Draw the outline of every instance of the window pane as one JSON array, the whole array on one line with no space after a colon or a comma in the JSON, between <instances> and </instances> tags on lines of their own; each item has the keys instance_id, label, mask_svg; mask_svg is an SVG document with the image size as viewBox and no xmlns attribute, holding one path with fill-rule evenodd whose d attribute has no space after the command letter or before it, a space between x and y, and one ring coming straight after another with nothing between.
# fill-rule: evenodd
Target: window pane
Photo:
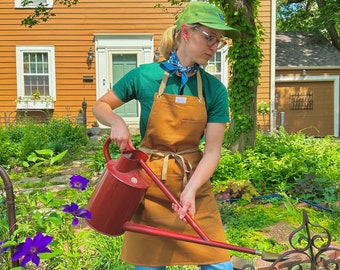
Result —
<instances>
[{"instance_id":1,"label":"window pane","mask_svg":"<svg viewBox=\"0 0 340 270\"><path fill-rule=\"evenodd\" d=\"M29 65L29 73L36 73L36 68L35 64L31 62Z\"/></svg>"},{"instance_id":2,"label":"window pane","mask_svg":"<svg viewBox=\"0 0 340 270\"><path fill-rule=\"evenodd\" d=\"M42 76L35 76L25 75L24 78L24 90L25 96L30 96L32 95L34 91L38 90L39 91L41 96L49 96L49 77L48 75Z\"/></svg>"},{"instance_id":3,"label":"window pane","mask_svg":"<svg viewBox=\"0 0 340 270\"><path fill-rule=\"evenodd\" d=\"M37 73L44 73L43 70L43 64L42 63L38 63L37 66Z\"/></svg>"},{"instance_id":4,"label":"window pane","mask_svg":"<svg viewBox=\"0 0 340 270\"><path fill-rule=\"evenodd\" d=\"M22 72L27 73L29 72L29 65L27 61L25 64L24 62L24 71Z\"/></svg>"},{"instance_id":5,"label":"window pane","mask_svg":"<svg viewBox=\"0 0 340 270\"><path fill-rule=\"evenodd\" d=\"M208 61L207 66L206 64L203 68L208 72L214 75L216 76L214 77L220 78L221 76L221 51L217 51L213 57Z\"/></svg>"},{"instance_id":6,"label":"window pane","mask_svg":"<svg viewBox=\"0 0 340 270\"><path fill-rule=\"evenodd\" d=\"M34 91L38 90L41 96L50 96L49 85L49 76L48 71L49 73L48 62L48 53L32 52L24 53L24 90L25 96L31 96Z\"/></svg>"},{"instance_id":7,"label":"window pane","mask_svg":"<svg viewBox=\"0 0 340 270\"><path fill-rule=\"evenodd\" d=\"M48 61L46 60L47 61L43 63L43 72L41 73L49 73L48 65Z\"/></svg>"}]
</instances>

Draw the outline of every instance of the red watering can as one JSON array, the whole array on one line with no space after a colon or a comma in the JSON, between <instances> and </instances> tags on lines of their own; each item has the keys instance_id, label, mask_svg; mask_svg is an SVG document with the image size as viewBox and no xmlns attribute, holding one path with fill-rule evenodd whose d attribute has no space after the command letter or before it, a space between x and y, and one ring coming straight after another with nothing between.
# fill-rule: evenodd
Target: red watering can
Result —
<instances>
[{"instance_id":1,"label":"red watering can","mask_svg":"<svg viewBox=\"0 0 340 270\"><path fill-rule=\"evenodd\" d=\"M92 219L86 221L92 228L101 233L112 236L117 236L122 234L126 231L164 237L210 246L232 250L255 255L260 255L264 261L274 261L279 259L280 255L274 253L262 251L211 240L188 213L185 218L189 225L195 230L199 237L178 233L171 231L134 223L130 221L133 215L142 201L146 191L150 186L152 180L156 184L170 201L180 207L180 204L153 172L146 163L148 155L140 150L135 149L132 145L128 145L128 150L123 152L118 160L111 160L109 150L109 146L111 141L109 137L104 144L104 154L107 164L106 169L99 183L89 201L87 208L92 214Z\"/></svg>"}]
</instances>

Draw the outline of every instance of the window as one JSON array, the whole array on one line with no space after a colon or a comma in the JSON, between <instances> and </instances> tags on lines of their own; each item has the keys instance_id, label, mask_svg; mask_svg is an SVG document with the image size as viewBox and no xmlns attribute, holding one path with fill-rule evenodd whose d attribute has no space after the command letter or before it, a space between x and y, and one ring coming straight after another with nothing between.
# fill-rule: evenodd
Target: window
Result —
<instances>
[{"instance_id":1,"label":"window","mask_svg":"<svg viewBox=\"0 0 340 270\"><path fill-rule=\"evenodd\" d=\"M53 0L15 0L15 8L34 8L38 6L40 4L42 4L48 8L52 8L53 6Z\"/></svg>"},{"instance_id":2,"label":"window","mask_svg":"<svg viewBox=\"0 0 340 270\"><path fill-rule=\"evenodd\" d=\"M17 92L18 96L17 100L17 108L20 109L26 108L37 109L53 108L54 102L56 97L55 74L54 46L38 47L29 47L17 46Z\"/></svg>"},{"instance_id":3,"label":"window","mask_svg":"<svg viewBox=\"0 0 340 270\"><path fill-rule=\"evenodd\" d=\"M228 80L228 64L226 56L227 52L227 47L217 51L213 57L209 60L207 64L202 67L208 72L213 75L221 81L227 88Z\"/></svg>"}]
</instances>

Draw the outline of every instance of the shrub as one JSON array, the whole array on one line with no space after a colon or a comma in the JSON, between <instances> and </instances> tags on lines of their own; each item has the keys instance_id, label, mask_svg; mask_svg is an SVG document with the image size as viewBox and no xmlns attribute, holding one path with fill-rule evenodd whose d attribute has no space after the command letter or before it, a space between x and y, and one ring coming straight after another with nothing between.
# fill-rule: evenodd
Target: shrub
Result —
<instances>
[{"instance_id":1,"label":"shrub","mask_svg":"<svg viewBox=\"0 0 340 270\"><path fill-rule=\"evenodd\" d=\"M304 198L315 199L319 202L323 201L329 203L339 201L340 197L340 143L335 139L330 137L322 138L305 137L303 134L287 134L284 130L280 130L276 135L265 136L261 133L257 134L256 144L255 148L247 149L242 153L238 153L231 154L227 151L223 153L218 166L212 178L213 186L223 185L232 179L239 180L250 180L260 194L277 193L283 192L293 196L300 196ZM304 181L308 175L314 175L312 181ZM319 195L310 196L317 191ZM307 194L303 194L305 189Z\"/></svg>"},{"instance_id":2,"label":"shrub","mask_svg":"<svg viewBox=\"0 0 340 270\"><path fill-rule=\"evenodd\" d=\"M42 124L26 119L24 121L5 126L0 126L0 138L1 142L0 149L0 163L7 168L12 168L17 166L27 159L28 156L33 152L37 150L50 149L56 154L58 154L68 150L68 155L64 158L70 160L80 153L81 150L88 144L89 140L87 136L86 129L83 125L79 125L66 118L53 118L46 124Z\"/></svg>"}]
</instances>

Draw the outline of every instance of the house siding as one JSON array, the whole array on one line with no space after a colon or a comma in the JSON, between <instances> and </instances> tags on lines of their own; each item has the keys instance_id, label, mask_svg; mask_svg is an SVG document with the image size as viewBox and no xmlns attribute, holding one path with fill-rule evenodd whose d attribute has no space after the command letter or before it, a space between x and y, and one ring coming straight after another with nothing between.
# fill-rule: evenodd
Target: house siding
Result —
<instances>
[{"instance_id":1,"label":"house siding","mask_svg":"<svg viewBox=\"0 0 340 270\"><path fill-rule=\"evenodd\" d=\"M260 77L259 84L257 92L257 101L263 101L270 102L271 70L271 45L272 47L271 40L271 25L272 19L271 17L272 1L260 1L260 5L258 13L259 19L261 21L264 33L263 40L261 43L261 47L263 55L262 63L260 68L260 72L261 76ZM263 118L261 115L257 117L257 124L260 129L270 130L270 118L268 114Z\"/></svg>"},{"instance_id":2,"label":"house siding","mask_svg":"<svg viewBox=\"0 0 340 270\"><path fill-rule=\"evenodd\" d=\"M4 114L16 110L16 105L14 101L17 97L16 64L16 46L46 46L51 45L55 46L56 90L56 100L54 112L54 116L69 114L72 118L76 117L84 98L87 102L88 124L94 120L91 110L96 98L96 57L89 69L86 62L88 50L92 47L94 51L94 34L145 33L150 33L154 35L154 48L159 47L160 39L164 30L174 23L174 16L179 11L179 7L171 7L167 1L157 1L153 0L133 1L101 0L102 1L84 0L80 1L77 5L70 8L63 7L56 5L53 11L56 15L47 22L37 25L32 28L27 28L21 25L21 20L32 13L33 9L14 9L14 1L0 1L0 125L4 120ZM265 40L262 45L264 59L261 69L261 76L258 94L259 100L269 99L270 71L269 67L270 59L270 1L262 1L259 15L265 29ZM83 83L83 76L93 76L93 83ZM159 8L155 8L156 2L168 8L166 12Z\"/></svg>"}]
</instances>

